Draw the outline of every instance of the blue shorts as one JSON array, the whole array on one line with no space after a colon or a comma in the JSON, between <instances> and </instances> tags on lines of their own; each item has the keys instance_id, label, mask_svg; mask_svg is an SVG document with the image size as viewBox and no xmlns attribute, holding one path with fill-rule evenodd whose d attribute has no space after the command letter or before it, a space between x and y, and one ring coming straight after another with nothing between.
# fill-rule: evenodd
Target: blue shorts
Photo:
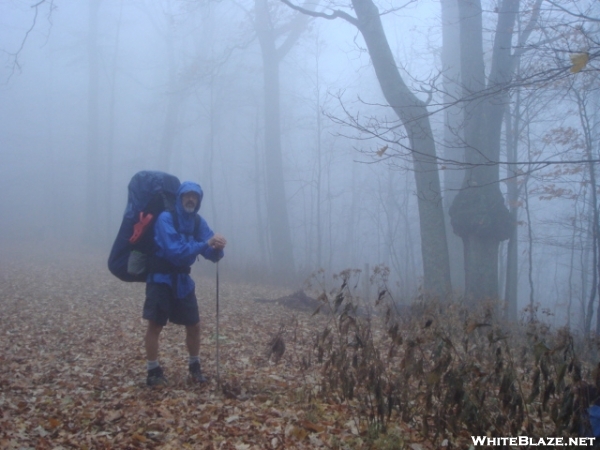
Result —
<instances>
[{"instance_id":1,"label":"blue shorts","mask_svg":"<svg viewBox=\"0 0 600 450\"><path fill-rule=\"evenodd\" d=\"M180 325L196 325L199 321L199 312L197 300L194 290L183 299L177 299L174 294L172 289L169 285L162 283L146 283L146 297L143 309L143 318L154 322L161 326L165 326L168 321Z\"/></svg>"}]
</instances>

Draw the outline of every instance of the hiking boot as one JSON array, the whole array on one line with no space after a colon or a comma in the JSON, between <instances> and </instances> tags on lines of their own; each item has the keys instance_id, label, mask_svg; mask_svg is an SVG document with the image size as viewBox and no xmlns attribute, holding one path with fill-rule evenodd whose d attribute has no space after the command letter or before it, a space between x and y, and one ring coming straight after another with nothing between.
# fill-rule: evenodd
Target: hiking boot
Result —
<instances>
[{"instance_id":1,"label":"hiking boot","mask_svg":"<svg viewBox=\"0 0 600 450\"><path fill-rule=\"evenodd\" d=\"M167 381L164 375L162 368L159 366L153 369L148 370L147 379L147 386L156 386L167 385Z\"/></svg>"},{"instance_id":2,"label":"hiking boot","mask_svg":"<svg viewBox=\"0 0 600 450\"><path fill-rule=\"evenodd\" d=\"M194 383L201 384L206 383L208 380L204 376L201 371L200 363L196 361L196 362L193 363L189 365L189 377L190 381Z\"/></svg>"}]
</instances>

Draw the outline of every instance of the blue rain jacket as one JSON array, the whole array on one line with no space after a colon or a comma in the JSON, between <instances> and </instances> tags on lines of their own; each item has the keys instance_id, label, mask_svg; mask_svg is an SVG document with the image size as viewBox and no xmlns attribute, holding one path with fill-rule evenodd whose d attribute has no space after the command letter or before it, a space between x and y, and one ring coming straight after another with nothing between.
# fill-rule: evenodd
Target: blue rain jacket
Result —
<instances>
[{"instance_id":1,"label":"blue rain jacket","mask_svg":"<svg viewBox=\"0 0 600 450\"><path fill-rule=\"evenodd\" d=\"M195 221L195 216L198 212L204 194L199 184L187 181L182 183L178 190L175 205L175 211L178 219L179 231L176 230L171 213L166 210L159 215L154 227L156 250L156 256L163 258L176 266L184 268L191 266L199 255L214 262L219 261L224 255L223 250L216 250L209 246L207 242L214 234L205 220L201 217L197 235L193 236ZM195 289L195 284L190 275L184 273L174 274L150 273L147 282L164 283L172 287L176 286L176 298L184 298ZM181 198L183 194L189 192L196 192L199 197L198 205L193 213L186 212L183 206Z\"/></svg>"},{"instance_id":2,"label":"blue rain jacket","mask_svg":"<svg viewBox=\"0 0 600 450\"><path fill-rule=\"evenodd\" d=\"M592 405L588 410L588 413L590 421L592 434L595 438L600 438L600 406L596 405Z\"/></svg>"}]
</instances>

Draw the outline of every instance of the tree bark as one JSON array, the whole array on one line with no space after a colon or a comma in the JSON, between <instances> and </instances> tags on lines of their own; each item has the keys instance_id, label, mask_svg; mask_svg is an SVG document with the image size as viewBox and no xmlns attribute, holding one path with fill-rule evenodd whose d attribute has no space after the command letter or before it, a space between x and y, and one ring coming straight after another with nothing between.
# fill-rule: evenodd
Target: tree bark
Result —
<instances>
[{"instance_id":1,"label":"tree bark","mask_svg":"<svg viewBox=\"0 0 600 450\"><path fill-rule=\"evenodd\" d=\"M411 148L417 188L424 276L424 288L427 293L442 297L451 291L449 260L439 176L437 168L436 151L426 105L411 92L404 82L397 68L382 25L378 9L371 0L351 0L357 16L358 27L366 43L382 92L388 102L402 122L407 132Z\"/></svg>"},{"instance_id":2,"label":"tree bark","mask_svg":"<svg viewBox=\"0 0 600 450\"><path fill-rule=\"evenodd\" d=\"M294 275L295 268L285 189L284 175L281 140L280 117L280 90L279 65L282 55L276 46L276 35L271 19L267 0L256 0L256 29L262 53L264 81L263 91L264 99L264 112L265 154L267 189L267 214L269 226L270 246L272 250L272 266L275 277L279 279L289 278Z\"/></svg>"},{"instance_id":3,"label":"tree bark","mask_svg":"<svg viewBox=\"0 0 600 450\"><path fill-rule=\"evenodd\" d=\"M461 96L460 77L460 36L458 4L457 0L445 0L441 2L443 47L441 56L442 62L444 97L444 159L461 163L465 160L465 150L463 146L464 137L462 131L461 114L461 105L454 102ZM451 263L450 267L452 286L457 293L464 292L465 281L463 244L458 236L452 232L449 216L449 208L461 187L464 176L464 170L460 170L458 166L451 165L443 172L444 206L449 254Z\"/></svg>"},{"instance_id":4,"label":"tree bark","mask_svg":"<svg viewBox=\"0 0 600 450\"><path fill-rule=\"evenodd\" d=\"M518 0L504 0L500 6L492 56L492 63L489 79L486 84L483 45L482 13L480 0L459 0L461 35L461 72L465 105L464 131L467 168L461 190L450 207L451 222L455 233L463 239L465 251L465 294L468 302L472 303L484 299L498 299L498 246L500 241L508 239L514 225L499 188L499 169L500 139L503 115L508 98L507 86L512 76L512 33L519 4Z\"/></svg>"}]
</instances>

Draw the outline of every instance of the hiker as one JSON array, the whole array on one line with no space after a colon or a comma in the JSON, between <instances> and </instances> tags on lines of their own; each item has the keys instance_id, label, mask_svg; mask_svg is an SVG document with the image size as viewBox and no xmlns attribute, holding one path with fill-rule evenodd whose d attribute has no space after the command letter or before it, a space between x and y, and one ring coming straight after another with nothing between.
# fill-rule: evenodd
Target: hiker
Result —
<instances>
[{"instance_id":1,"label":"hiker","mask_svg":"<svg viewBox=\"0 0 600 450\"><path fill-rule=\"evenodd\" d=\"M181 184L177 192L174 211L163 211L155 222L154 235L155 250L149 261L149 271L146 281L146 297L143 310L143 318L149 321L145 337L145 347L147 359L147 386L162 385L168 383L158 362L159 336L167 321L186 327L186 344L189 355L189 379L196 383L203 383L207 381L202 373L199 356L200 338L200 322L197 298L195 294L195 284L189 274L191 266L199 255L214 262L218 262L222 258L226 240L222 235L213 233L204 219L198 215L203 195L201 188L197 183L187 181Z\"/></svg>"}]
</instances>

